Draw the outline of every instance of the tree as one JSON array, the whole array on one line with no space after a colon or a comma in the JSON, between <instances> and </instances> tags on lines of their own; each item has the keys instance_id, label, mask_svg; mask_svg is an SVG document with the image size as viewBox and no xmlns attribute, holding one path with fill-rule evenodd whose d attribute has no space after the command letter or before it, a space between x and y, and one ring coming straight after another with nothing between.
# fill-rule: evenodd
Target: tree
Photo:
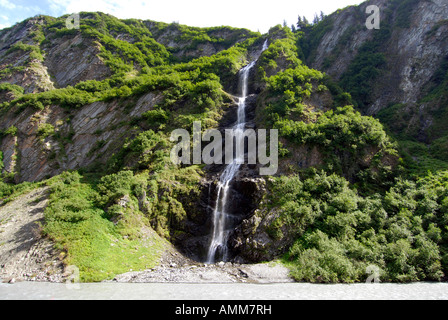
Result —
<instances>
[{"instance_id":1,"label":"tree","mask_svg":"<svg viewBox=\"0 0 448 320\"><path fill-rule=\"evenodd\" d=\"M320 19L321 21L324 20L325 16L326 17L323 11L321 11L320 14Z\"/></svg>"},{"instance_id":2,"label":"tree","mask_svg":"<svg viewBox=\"0 0 448 320\"><path fill-rule=\"evenodd\" d=\"M305 16L301 17L299 16L297 25L297 29L300 30L304 31L305 30L311 25Z\"/></svg>"},{"instance_id":3,"label":"tree","mask_svg":"<svg viewBox=\"0 0 448 320\"><path fill-rule=\"evenodd\" d=\"M297 29L301 30L300 29L302 28L303 24L302 17L300 15L298 16Z\"/></svg>"}]
</instances>

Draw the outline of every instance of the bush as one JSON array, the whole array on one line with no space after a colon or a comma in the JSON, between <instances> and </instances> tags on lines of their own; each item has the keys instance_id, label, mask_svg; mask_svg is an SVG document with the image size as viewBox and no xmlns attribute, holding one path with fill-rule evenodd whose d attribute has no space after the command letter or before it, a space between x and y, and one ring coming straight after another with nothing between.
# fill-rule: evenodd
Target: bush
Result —
<instances>
[{"instance_id":1,"label":"bush","mask_svg":"<svg viewBox=\"0 0 448 320\"><path fill-rule=\"evenodd\" d=\"M11 84L9 83L1 83L0 86L0 92L9 92L13 93L14 97L17 98L24 94L24 88L20 86Z\"/></svg>"},{"instance_id":2,"label":"bush","mask_svg":"<svg viewBox=\"0 0 448 320\"><path fill-rule=\"evenodd\" d=\"M169 118L169 113L166 111L162 109L156 109L145 112L142 116L147 122L150 126L159 126L167 122Z\"/></svg>"},{"instance_id":3,"label":"bush","mask_svg":"<svg viewBox=\"0 0 448 320\"><path fill-rule=\"evenodd\" d=\"M38 129L37 134L42 138L40 139L44 139L54 134L55 133L55 129L53 125L48 123L43 123L45 124L40 124Z\"/></svg>"},{"instance_id":4,"label":"bush","mask_svg":"<svg viewBox=\"0 0 448 320\"><path fill-rule=\"evenodd\" d=\"M385 156L397 157L396 146L391 142L379 121L371 117L362 116L359 112L354 111L353 107L348 106L332 112L332 110L320 115L315 122L307 123L287 119L277 120L273 126L279 130L280 135L298 144L305 144L318 147L326 159L324 167L328 172L334 172L343 175L352 181L362 182L367 189L373 180L375 180L375 186L390 182L392 167L383 166L382 162ZM372 159L368 164L364 162L365 157ZM362 170L367 170L368 175L363 176ZM373 171L377 172L372 176Z\"/></svg>"},{"instance_id":5,"label":"bush","mask_svg":"<svg viewBox=\"0 0 448 320\"><path fill-rule=\"evenodd\" d=\"M268 104L268 106L265 111L267 122L272 122L282 117L291 118L292 113L296 115L295 118L299 118L302 116L304 109L303 103L306 98L310 98L311 94L313 91L313 83L320 83L323 79L323 74L316 70L310 69L303 65L301 65L293 69L288 69L273 76L267 79L267 89L272 102Z\"/></svg>"},{"instance_id":6,"label":"bush","mask_svg":"<svg viewBox=\"0 0 448 320\"><path fill-rule=\"evenodd\" d=\"M106 206L108 203L113 202L124 196L132 194L132 188L134 184L134 175L132 171L120 171L119 173L106 176L101 178L100 182L97 187L98 190L101 196L100 203L102 206Z\"/></svg>"},{"instance_id":7,"label":"bush","mask_svg":"<svg viewBox=\"0 0 448 320\"><path fill-rule=\"evenodd\" d=\"M440 281L448 270L446 258L447 250L448 230L445 226L448 219L447 211L448 200L448 172L441 172L436 175L430 175L414 182L401 180L383 196L377 195L363 198L350 188L348 182L335 175L328 176L323 172L304 180L294 177L275 178L269 186L270 192L276 195L270 206L271 211L275 208L279 213L271 226L270 235L290 239L294 239L289 251L284 258L285 263L291 267L293 277L299 281L332 283L341 282L363 282L367 278L366 269L369 265L376 265L381 271L381 282Z\"/></svg>"},{"instance_id":8,"label":"bush","mask_svg":"<svg viewBox=\"0 0 448 320\"><path fill-rule=\"evenodd\" d=\"M15 136L17 135L17 131L18 131L17 127L13 126L10 127L3 132L2 135L8 135Z\"/></svg>"}]
</instances>

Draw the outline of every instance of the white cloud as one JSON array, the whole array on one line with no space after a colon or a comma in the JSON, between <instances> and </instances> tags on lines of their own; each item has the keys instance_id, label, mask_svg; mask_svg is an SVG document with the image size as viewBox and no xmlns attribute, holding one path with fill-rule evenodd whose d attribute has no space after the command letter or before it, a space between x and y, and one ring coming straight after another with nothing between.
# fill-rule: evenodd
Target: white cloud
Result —
<instances>
[{"instance_id":1,"label":"white cloud","mask_svg":"<svg viewBox=\"0 0 448 320\"><path fill-rule=\"evenodd\" d=\"M15 9L16 7L17 6L13 3L7 0L0 0L0 6L5 8L8 9Z\"/></svg>"},{"instance_id":2,"label":"white cloud","mask_svg":"<svg viewBox=\"0 0 448 320\"><path fill-rule=\"evenodd\" d=\"M146 6L144 1L138 0L128 0L124 1L112 0L51 0L50 8L54 10L57 8L62 8L67 13L74 13L83 11L87 11L91 12L98 11L111 14L121 18L122 17L128 18L137 16L142 14L142 8Z\"/></svg>"},{"instance_id":3,"label":"white cloud","mask_svg":"<svg viewBox=\"0 0 448 320\"><path fill-rule=\"evenodd\" d=\"M290 24L295 24L299 14L312 20L314 13L323 11L328 15L339 8L360 3L364 0L274 0L229 0L225 1L201 0L124 0L51 0L53 9L62 8L66 14L84 11L99 11L111 14L119 18L130 18L147 19L168 22L178 21L182 24L201 27L227 25L248 28L256 31L267 32L269 28L286 20Z\"/></svg>"}]
</instances>

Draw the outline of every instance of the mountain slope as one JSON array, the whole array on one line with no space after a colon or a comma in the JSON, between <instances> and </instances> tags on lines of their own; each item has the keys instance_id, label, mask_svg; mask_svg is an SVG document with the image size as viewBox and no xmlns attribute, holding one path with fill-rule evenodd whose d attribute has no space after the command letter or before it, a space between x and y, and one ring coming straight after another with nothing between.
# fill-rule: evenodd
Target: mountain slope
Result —
<instances>
[{"instance_id":1,"label":"mountain slope","mask_svg":"<svg viewBox=\"0 0 448 320\"><path fill-rule=\"evenodd\" d=\"M233 126L236 118L239 70L259 56L249 76L246 117L247 129L278 129L280 140L278 173L268 177L258 175L259 165L242 165L230 188L229 212L234 220L229 232L228 245L232 261L251 262L280 259L292 269L295 279L316 282L364 282L365 268L375 263L386 281L442 280L448 270L447 189L446 173L430 163L431 175L417 178L380 121L366 114L372 101L386 87L398 95L402 78L394 85L387 76L386 63L396 63L421 44L431 44L435 51L445 35L443 22L433 34L439 41L431 42L420 34L403 55L392 47L392 37L406 37L416 8L438 5L437 1L416 1L413 6L405 7L392 0L381 30L365 31L363 10L366 4L341 10L312 26L308 25L295 32L286 27L274 26L266 35L229 27L199 28L131 19L122 20L100 13L81 13L80 29L66 29L64 18L36 17L0 32L1 168L0 195L5 201L25 190L47 186L50 194L41 231L62 253L63 263L78 266L83 282L110 279L117 273L146 268L157 264L168 240L191 258L202 261L210 239L211 213L216 204L219 177L223 165L177 165L171 161L171 132L176 129L192 130L193 121L201 121L203 130L213 128L223 131ZM446 63L441 59L441 69L431 65L431 76L414 86L439 106L444 94ZM390 126L399 122L387 121L387 105L376 115ZM310 67L314 65L328 71L330 76ZM403 103L391 108L402 113ZM269 47L259 54L266 40ZM436 58L429 50L427 59Z\"/></svg>"},{"instance_id":2,"label":"mountain slope","mask_svg":"<svg viewBox=\"0 0 448 320\"><path fill-rule=\"evenodd\" d=\"M305 32L306 36L300 43L310 65L329 74L333 79L337 80L346 91L350 92L364 114L375 115L387 125L391 131L402 143L402 148L425 168L436 166L447 166L434 160L427 165L425 161L426 157L447 161L447 131L445 122L447 94L445 80L446 60L448 56L448 4L442 0L433 0L429 1L415 0L398 1L392 0L373 0L334 13ZM367 5L376 5L380 8L381 30L368 30L365 26L366 18L370 15L365 13ZM424 144L435 146L428 149Z\"/></svg>"}]
</instances>

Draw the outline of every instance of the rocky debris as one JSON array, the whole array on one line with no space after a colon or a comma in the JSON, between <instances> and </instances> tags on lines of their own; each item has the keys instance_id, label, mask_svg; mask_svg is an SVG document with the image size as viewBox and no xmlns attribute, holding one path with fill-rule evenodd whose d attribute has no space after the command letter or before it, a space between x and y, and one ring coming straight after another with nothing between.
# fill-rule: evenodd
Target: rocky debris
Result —
<instances>
[{"instance_id":1,"label":"rocky debris","mask_svg":"<svg viewBox=\"0 0 448 320\"><path fill-rule=\"evenodd\" d=\"M40 224L43 220L43 212L48 200L48 189L44 188L40 188L20 197L15 200L0 207L0 282L7 282L11 284L20 281L36 281L59 282L63 282L63 265L58 251L54 249L53 244L51 241L42 237L40 231Z\"/></svg>"},{"instance_id":2,"label":"rocky debris","mask_svg":"<svg viewBox=\"0 0 448 320\"><path fill-rule=\"evenodd\" d=\"M282 265L273 263L267 264L260 264L250 265L219 262L221 263L208 265L200 263L177 266L162 265L162 266L141 272L132 272L117 276L110 282L129 283L282 283L295 282L289 275L289 270Z\"/></svg>"},{"instance_id":3,"label":"rocky debris","mask_svg":"<svg viewBox=\"0 0 448 320\"><path fill-rule=\"evenodd\" d=\"M242 264L222 261L215 264L207 264L195 261L186 256L180 252L173 246L169 246L163 253L159 266L145 271L136 271L118 275L114 279L104 282L133 283L287 283L295 281L289 275L289 270L279 263L275 262L256 264Z\"/></svg>"}]
</instances>

